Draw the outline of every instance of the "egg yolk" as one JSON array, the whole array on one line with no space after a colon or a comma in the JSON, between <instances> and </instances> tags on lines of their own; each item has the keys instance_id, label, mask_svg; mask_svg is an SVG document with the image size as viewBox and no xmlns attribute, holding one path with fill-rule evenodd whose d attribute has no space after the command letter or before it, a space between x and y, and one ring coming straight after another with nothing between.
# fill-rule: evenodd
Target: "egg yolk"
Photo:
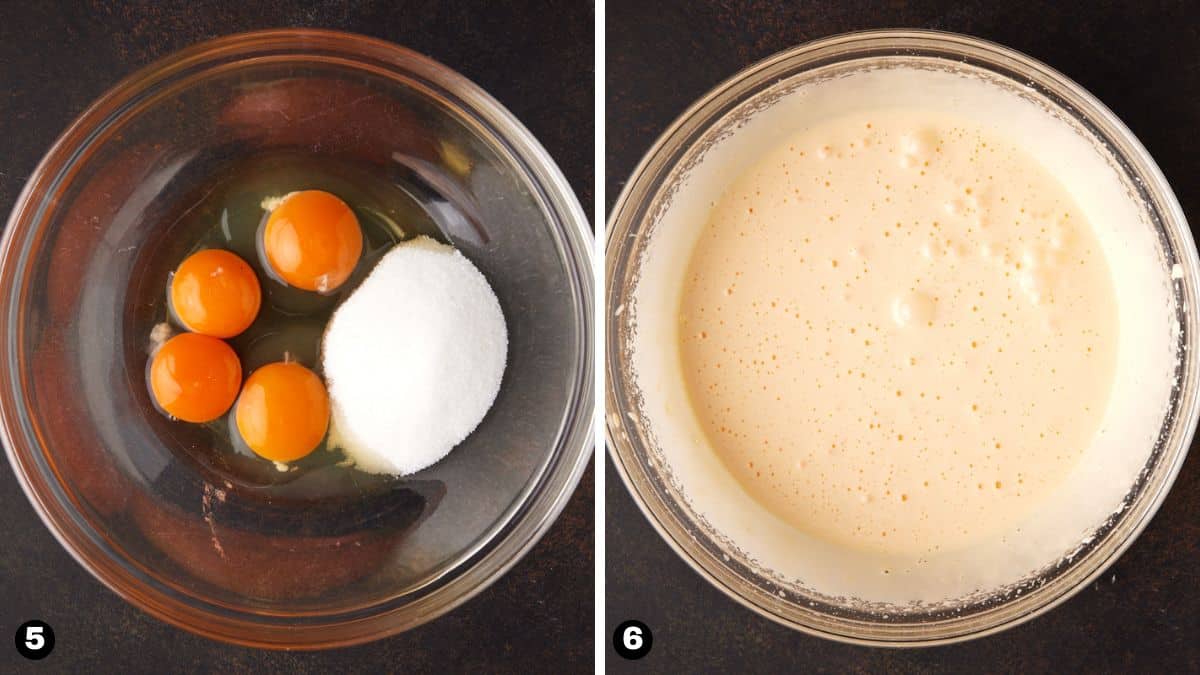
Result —
<instances>
[{"instance_id":1,"label":"egg yolk","mask_svg":"<svg viewBox=\"0 0 1200 675\"><path fill-rule=\"evenodd\" d=\"M216 249L198 251L183 261L172 276L169 295L172 310L184 327L191 331L221 338L233 337L244 331L256 319L261 303L261 291L258 280L250 266L238 256L228 251Z\"/></svg>"},{"instance_id":2,"label":"egg yolk","mask_svg":"<svg viewBox=\"0 0 1200 675\"><path fill-rule=\"evenodd\" d=\"M289 285L305 290L327 293L337 289L348 279L358 262L362 249L362 234L357 218L347 204L332 194L317 189L291 193L271 212L263 231L262 244L264 257L271 269Z\"/></svg>"},{"instance_id":3,"label":"egg yolk","mask_svg":"<svg viewBox=\"0 0 1200 675\"><path fill-rule=\"evenodd\" d=\"M325 386L319 377L306 367L294 362L278 362L261 367L247 379L237 403L235 416L237 429L246 444L258 455L268 460L284 462L300 459L314 450L325 436L329 424L330 406Z\"/></svg>"},{"instance_id":4,"label":"egg yolk","mask_svg":"<svg viewBox=\"0 0 1200 675\"><path fill-rule=\"evenodd\" d=\"M171 416L187 422L202 423L218 418L229 409L238 395L242 373L238 357L230 346L220 339L195 333L183 333L166 341L153 356L150 367L149 380L151 392L158 406Z\"/></svg>"}]
</instances>

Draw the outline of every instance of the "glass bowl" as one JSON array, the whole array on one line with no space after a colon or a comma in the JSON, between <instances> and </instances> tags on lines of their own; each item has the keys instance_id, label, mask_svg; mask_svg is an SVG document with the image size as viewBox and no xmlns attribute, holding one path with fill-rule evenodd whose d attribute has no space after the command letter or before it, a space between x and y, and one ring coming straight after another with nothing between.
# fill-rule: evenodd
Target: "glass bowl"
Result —
<instances>
[{"instance_id":1,"label":"glass bowl","mask_svg":"<svg viewBox=\"0 0 1200 675\"><path fill-rule=\"evenodd\" d=\"M794 629L837 641L878 646L920 646L960 641L1004 630L1049 610L1095 580L1137 537L1164 499L1185 458L1197 420L1197 280L1200 264L1184 215L1164 177L1132 133L1100 102L1061 74L1013 50L970 37L931 31L895 30L847 34L804 44L755 64L716 87L687 110L662 135L634 171L610 216L606 256L606 353L607 439L612 459L634 499L665 541L708 582L756 613ZM633 367L638 281L657 224L702 156L749 119L801 84L863 68L914 66L980 75L1002 83L1067 121L1097 149L1141 206L1139 217L1156 236L1162 276L1177 327L1175 382L1157 441L1118 509L1074 550L1065 551L1058 561L1005 588L971 595L952 604L881 606L823 594L765 568L712 527L684 493L643 410L643 388Z\"/></svg>"},{"instance_id":2,"label":"glass bowl","mask_svg":"<svg viewBox=\"0 0 1200 675\"><path fill-rule=\"evenodd\" d=\"M29 180L8 222L0 255L4 360L0 373L0 419L7 453L20 483L44 522L80 564L122 597L156 617L211 638L259 647L312 649L366 642L414 627L457 607L507 571L543 534L568 500L590 457L593 410L591 228L569 186L543 148L507 110L464 77L421 55L379 40L328 31L275 30L225 37L188 48L127 77L88 108L55 143ZM396 188L489 278L509 324L508 364L496 403L474 433L438 465L399 480L346 471L314 487L242 483L203 458L211 438L169 422L151 409L143 377L147 356L144 310L166 288L144 270L172 268L191 241L183 222L216 171L231 163L281 151L353 163Z\"/></svg>"}]
</instances>

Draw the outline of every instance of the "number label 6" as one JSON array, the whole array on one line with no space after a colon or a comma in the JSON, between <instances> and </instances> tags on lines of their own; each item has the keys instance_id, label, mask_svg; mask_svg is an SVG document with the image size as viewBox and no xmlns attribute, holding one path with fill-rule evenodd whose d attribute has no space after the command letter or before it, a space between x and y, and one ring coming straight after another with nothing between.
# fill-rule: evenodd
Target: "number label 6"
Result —
<instances>
[{"instance_id":1,"label":"number label 6","mask_svg":"<svg viewBox=\"0 0 1200 675\"><path fill-rule=\"evenodd\" d=\"M635 620L627 620L618 625L613 635L613 646L618 655L626 659L633 660L640 659L650 652L653 644L653 636L651 630L645 623Z\"/></svg>"},{"instance_id":2,"label":"number label 6","mask_svg":"<svg viewBox=\"0 0 1200 675\"><path fill-rule=\"evenodd\" d=\"M638 626L630 626L625 629L623 636L623 640L625 648L632 651L638 650L643 646L642 631Z\"/></svg>"}]
</instances>

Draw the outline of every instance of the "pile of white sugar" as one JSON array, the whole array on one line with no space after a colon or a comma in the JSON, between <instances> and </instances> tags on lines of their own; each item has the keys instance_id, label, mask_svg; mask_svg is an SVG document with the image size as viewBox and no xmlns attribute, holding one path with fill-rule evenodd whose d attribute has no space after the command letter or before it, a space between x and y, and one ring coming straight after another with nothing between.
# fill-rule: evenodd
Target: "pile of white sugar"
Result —
<instances>
[{"instance_id":1,"label":"pile of white sugar","mask_svg":"<svg viewBox=\"0 0 1200 675\"><path fill-rule=\"evenodd\" d=\"M398 245L381 259L369 276L335 312L323 341L323 364L333 410L331 443L342 448L361 471L409 475L439 461L476 428L495 400L506 364L507 330L499 302L483 274L457 250L424 236Z\"/></svg>"}]
</instances>

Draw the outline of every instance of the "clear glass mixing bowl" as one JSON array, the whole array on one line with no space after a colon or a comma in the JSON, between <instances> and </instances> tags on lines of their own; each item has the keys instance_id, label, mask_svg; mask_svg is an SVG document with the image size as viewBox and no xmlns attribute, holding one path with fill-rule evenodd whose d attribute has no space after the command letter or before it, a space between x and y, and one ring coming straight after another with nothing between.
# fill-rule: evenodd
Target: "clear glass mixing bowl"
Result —
<instances>
[{"instance_id":1,"label":"clear glass mixing bowl","mask_svg":"<svg viewBox=\"0 0 1200 675\"><path fill-rule=\"evenodd\" d=\"M755 64L716 87L683 113L658 140L635 170L610 215L606 256L606 326L607 434L611 457L634 499L666 542L711 584L760 615L814 635L847 642L884 646L920 646L964 640L1004 630L1049 610L1089 584L1131 544L1161 504L1185 458L1197 420L1197 387L1200 367L1194 354L1197 334L1197 286L1200 264L1184 215L1161 172L1131 132L1097 99L1056 71L1010 49L970 37L930 31L873 31L836 36L803 45ZM1143 202L1145 222L1155 229L1165 267L1164 278L1173 277L1173 310L1180 326L1177 382L1155 446L1136 484L1130 486L1122 511L1096 530L1094 538L1076 552L1008 591L955 606L884 614L827 598L772 576L720 541L721 535L708 528L679 489L647 423L638 414L641 392L632 368L631 326L637 311L634 293L640 266L659 214L669 203L690 162L746 117L768 106L773 95L805 80L857 68L911 64L988 72L1007 81L1068 119L1112 159L1128 189ZM1180 265L1181 274L1171 275L1172 265Z\"/></svg>"},{"instance_id":2,"label":"clear glass mixing bowl","mask_svg":"<svg viewBox=\"0 0 1200 675\"><path fill-rule=\"evenodd\" d=\"M235 35L191 47L133 74L100 98L61 136L31 176L7 225L0 254L0 333L3 338L0 396L3 439L15 473L46 525L81 564L115 592L156 617L209 637L248 645L283 648L320 648L361 642L400 632L447 612L487 586L527 552L563 507L590 458L593 411L591 228L570 188L546 152L511 114L475 85L435 61L382 41L326 31L282 30ZM143 380L147 336L138 318L147 299L144 269L172 264L171 252L188 245L177 216L220 166L278 150L353 162L401 189L491 281L509 324L508 365L496 404L476 431L445 460L405 480L365 480L344 471L306 486L300 478L286 485L245 484L201 458L207 438L170 423L151 409Z\"/></svg>"}]
</instances>

